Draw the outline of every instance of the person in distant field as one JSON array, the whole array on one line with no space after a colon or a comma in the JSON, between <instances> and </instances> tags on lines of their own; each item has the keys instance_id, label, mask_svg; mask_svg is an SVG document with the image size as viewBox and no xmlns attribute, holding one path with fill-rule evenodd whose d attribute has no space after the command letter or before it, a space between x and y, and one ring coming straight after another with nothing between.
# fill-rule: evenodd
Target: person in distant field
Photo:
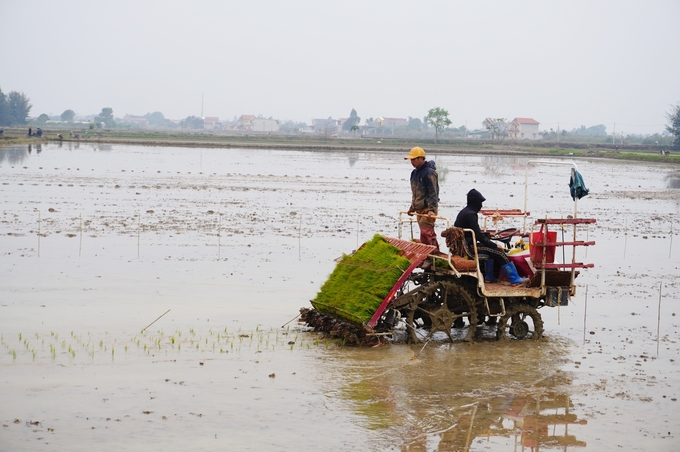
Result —
<instances>
[{"instance_id":1,"label":"person in distant field","mask_svg":"<svg viewBox=\"0 0 680 452\"><path fill-rule=\"evenodd\" d=\"M501 269L505 272L509 279L511 284L515 285L527 282L527 279L519 277L514 264L507 256L502 245L497 244L491 240L480 230L478 222L478 213L482 208L482 203L486 200L480 192L473 188L467 194L467 205L458 214L454 224L455 227L473 230L477 245L478 254L484 254L490 257L486 262L485 271L485 282L496 282L495 272L495 268ZM465 231L465 240L468 253L472 255L474 250L473 237L470 232Z\"/></svg>"},{"instance_id":2,"label":"person in distant field","mask_svg":"<svg viewBox=\"0 0 680 452\"><path fill-rule=\"evenodd\" d=\"M425 156L425 151L419 147L415 147L410 150L409 155L405 157L405 160L410 160L413 168L410 178L410 182L412 193L412 201L408 211L409 215L418 214L417 219L420 231L420 239L421 243L437 247L433 254L441 254L434 227L435 223L435 218L438 213L439 194L438 175L436 171L436 166L434 161L426 161Z\"/></svg>"},{"instance_id":3,"label":"person in distant field","mask_svg":"<svg viewBox=\"0 0 680 452\"><path fill-rule=\"evenodd\" d=\"M31 137L32 135L32 127L29 127L28 132L28 137Z\"/></svg>"}]
</instances>

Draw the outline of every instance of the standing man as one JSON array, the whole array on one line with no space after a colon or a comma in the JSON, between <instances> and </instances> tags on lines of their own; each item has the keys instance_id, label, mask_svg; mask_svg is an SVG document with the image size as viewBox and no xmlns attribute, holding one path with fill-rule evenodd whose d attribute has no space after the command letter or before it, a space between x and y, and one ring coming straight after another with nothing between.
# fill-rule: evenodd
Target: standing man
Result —
<instances>
[{"instance_id":1,"label":"standing man","mask_svg":"<svg viewBox=\"0 0 680 452\"><path fill-rule=\"evenodd\" d=\"M439 247L434 228L435 218L438 213L439 192L438 177L435 161L425 161L425 151L419 147L413 147L405 159L410 160L414 169L411 174L410 179L412 194L412 202L408 211L408 215L418 214L417 219L420 231L420 242L425 244L437 247L433 254L440 254Z\"/></svg>"}]
</instances>

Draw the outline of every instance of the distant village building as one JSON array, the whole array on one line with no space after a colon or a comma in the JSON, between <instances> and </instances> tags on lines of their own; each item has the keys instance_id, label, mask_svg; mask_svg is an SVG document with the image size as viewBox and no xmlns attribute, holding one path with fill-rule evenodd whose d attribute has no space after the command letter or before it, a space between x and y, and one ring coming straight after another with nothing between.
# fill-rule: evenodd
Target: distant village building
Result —
<instances>
[{"instance_id":1,"label":"distant village building","mask_svg":"<svg viewBox=\"0 0 680 452\"><path fill-rule=\"evenodd\" d=\"M241 130L249 131L253 130L253 122L256 118L256 116L254 115L242 115L239 117L238 124L238 129Z\"/></svg>"},{"instance_id":2,"label":"distant village building","mask_svg":"<svg viewBox=\"0 0 680 452\"><path fill-rule=\"evenodd\" d=\"M318 133L326 135L333 135L338 134L342 126L342 122L338 119L334 119L330 117L326 119L312 119L312 125L314 133Z\"/></svg>"},{"instance_id":3,"label":"distant village building","mask_svg":"<svg viewBox=\"0 0 680 452\"><path fill-rule=\"evenodd\" d=\"M280 124L278 120L262 118L254 118L252 124L252 131L257 132L279 132L279 124Z\"/></svg>"},{"instance_id":4,"label":"distant village building","mask_svg":"<svg viewBox=\"0 0 680 452\"><path fill-rule=\"evenodd\" d=\"M408 120L405 118L380 117L379 117L375 121L377 127L382 127L392 129L399 127L403 127L408 126Z\"/></svg>"},{"instance_id":5,"label":"distant village building","mask_svg":"<svg viewBox=\"0 0 680 452\"><path fill-rule=\"evenodd\" d=\"M516 118L511 121L508 131L509 133L509 139L516 140L528 139L529 140L537 140L541 139L539 132L539 122L531 118Z\"/></svg>"},{"instance_id":6,"label":"distant village building","mask_svg":"<svg viewBox=\"0 0 680 452\"><path fill-rule=\"evenodd\" d=\"M219 121L219 117L211 117L207 116L203 118L204 124L204 129L207 130L212 130L219 129L221 128L221 124Z\"/></svg>"},{"instance_id":7,"label":"distant village building","mask_svg":"<svg viewBox=\"0 0 680 452\"><path fill-rule=\"evenodd\" d=\"M129 115L125 115L120 121L120 123L130 125L134 125L141 128L145 128L148 127L148 119L143 117L136 117Z\"/></svg>"}]
</instances>

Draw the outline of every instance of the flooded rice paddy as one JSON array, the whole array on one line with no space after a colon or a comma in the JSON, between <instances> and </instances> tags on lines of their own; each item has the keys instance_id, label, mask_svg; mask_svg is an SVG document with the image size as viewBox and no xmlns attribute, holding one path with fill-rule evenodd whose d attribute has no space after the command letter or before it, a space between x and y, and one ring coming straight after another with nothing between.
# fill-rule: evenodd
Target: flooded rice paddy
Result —
<instances>
[{"instance_id":1,"label":"flooded rice paddy","mask_svg":"<svg viewBox=\"0 0 680 452\"><path fill-rule=\"evenodd\" d=\"M545 340L415 345L396 343L365 349L343 347L290 321L313 298L340 256L378 233L395 236L398 211L408 208L410 167L401 154L313 152L125 146L45 145L0 149L0 274L0 450L256 450L505 451L558 449L672 451L680 449L680 280L680 197L678 169L658 165L591 160L576 161L591 194L578 202L578 216L598 218L586 233L597 245L579 253L579 260L596 264L578 277L578 292L568 307L542 309ZM486 208L524 208L525 157L432 155L440 171L441 215L453 219L473 186L487 197ZM535 218L573 215L567 166L536 166L529 171L528 209ZM502 227L521 226L506 218Z\"/></svg>"}]
</instances>

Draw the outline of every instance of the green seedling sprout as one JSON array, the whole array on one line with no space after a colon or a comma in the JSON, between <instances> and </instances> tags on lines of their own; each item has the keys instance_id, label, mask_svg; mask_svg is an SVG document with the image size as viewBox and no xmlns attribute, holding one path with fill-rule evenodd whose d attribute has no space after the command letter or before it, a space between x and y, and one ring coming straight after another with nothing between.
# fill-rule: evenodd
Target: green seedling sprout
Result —
<instances>
[{"instance_id":1,"label":"green seedling sprout","mask_svg":"<svg viewBox=\"0 0 680 452\"><path fill-rule=\"evenodd\" d=\"M18 335L19 338L19 341L22 341L22 333L19 333L19 337Z\"/></svg>"}]
</instances>

